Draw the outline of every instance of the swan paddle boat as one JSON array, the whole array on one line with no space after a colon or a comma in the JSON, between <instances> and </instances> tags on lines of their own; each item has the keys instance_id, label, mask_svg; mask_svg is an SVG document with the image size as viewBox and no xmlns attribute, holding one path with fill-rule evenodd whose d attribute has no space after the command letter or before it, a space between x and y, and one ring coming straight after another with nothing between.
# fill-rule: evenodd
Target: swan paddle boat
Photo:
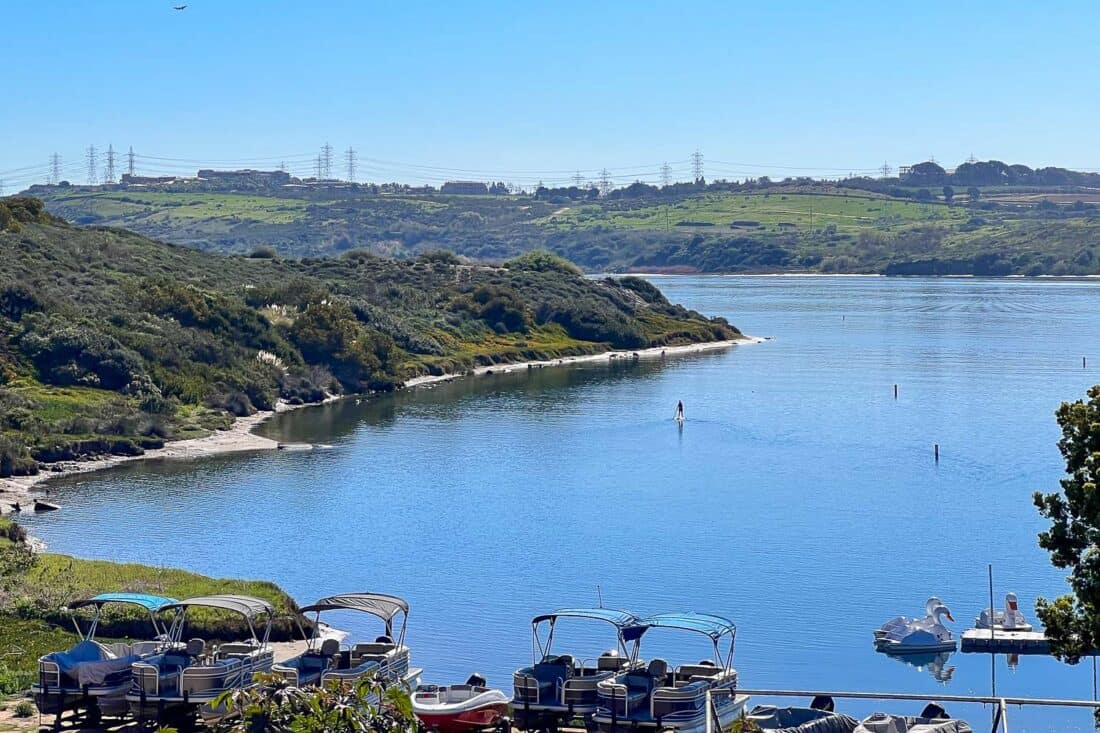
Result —
<instances>
[{"instance_id":1,"label":"swan paddle boat","mask_svg":"<svg viewBox=\"0 0 1100 733\"><path fill-rule=\"evenodd\" d=\"M39 658L39 679L32 689L36 705L42 714L55 714L59 724L63 714L70 711L83 715L86 723L95 726L103 715L125 715L128 707L124 698L131 685L132 664L148 659L157 653L165 641L167 628L160 614L166 608L176 603L175 599L145 594L123 593L104 593L91 598L72 602L64 611L70 613L80 641L68 650L47 654ZM94 639L106 606L128 606L143 610L148 616L152 632L150 640L104 644ZM85 628L81 628L79 609L91 609L93 615Z\"/></svg>"},{"instance_id":2,"label":"swan paddle boat","mask_svg":"<svg viewBox=\"0 0 1100 733\"><path fill-rule=\"evenodd\" d=\"M597 684L625 670L639 668L643 665L637 658L638 636L631 644L624 640L623 630L638 621L637 617L626 611L601 608L564 608L532 619L532 640L533 664L518 670L513 674L514 692L513 715L517 727L528 730L557 728L578 720L588 723L598 704ZM556 630L562 620L596 621L612 626L616 647L589 660L553 651Z\"/></svg>"},{"instance_id":3,"label":"swan paddle boat","mask_svg":"<svg viewBox=\"0 0 1100 733\"><path fill-rule=\"evenodd\" d=\"M906 628L913 624L920 622L922 619L916 617L912 618L904 616L898 616L884 623L880 628L875 630L874 634L876 641L884 637L894 630ZM942 601L937 597L933 596L926 601L925 608L926 613L925 620L931 620L933 610L938 606L942 605Z\"/></svg>"},{"instance_id":4,"label":"swan paddle boat","mask_svg":"<svg viewBox=\"0 0 1100 733\"><path fill-rule=\"evenodd\" d=\"M485 679L479 674L475 673L468 678L465 684L444 686L422 685L416 688L411 700L414 713L429 730L441 733L462 733L496 727L508 714L511 699L502 690L487 688Z\"/></svg>"},{"instance_id":5,"label":"swan paddle boat","mask_svg":"<svg viewBox=\"0 0 1100 733\"><path fill-rule=\"evenodd\" d=\"M1010 592L1005 595L1005 610L992 609L992 621L990 617L990 609L983 609L981 613L976 619L976 628L983 629L993 629L1001 631L1008 631L1031 632L1033 628L1019 609L1019 603L1016 595Z\"/></svg>"},{"instance_id":6,"label":"swan paddle boat","mask_svg":"<svg viewBox=\"0 0 1100 733\"><path fill-rule=\"evenodd\" d=\"M637 665L597 684L598 707L591 720L599 733L616 733L627 730L640 733L703 733L708 728L707 699L711 699L711 718L719 731L729 729L743 710L749 697L736 694L737 674L732 665L736 628L732 620L706 613L684 612L647 617L624 629L623 634L625 642L635 642L655 629L687 631L704 636L712 643L713 659L671 667L664 659L652 659L645 668Z\"/></svg>"},{"instance_id":7,"label":"swan paddle boat","mask_svg":"<svg viewBox=\"0 0 1100 733\"><path fill-rule=\"evenodd\" d=\"M953 634L943 623L943 619L954 621L949 609L941 602L929 609L927 617L919 620L900 617L890 620L874 632L874 642L876 650L894 655L919 654L952 651L957 650L957 643ZM929 606L938 599L933 598L928 601Z\"/></svg>"}]
</instances>

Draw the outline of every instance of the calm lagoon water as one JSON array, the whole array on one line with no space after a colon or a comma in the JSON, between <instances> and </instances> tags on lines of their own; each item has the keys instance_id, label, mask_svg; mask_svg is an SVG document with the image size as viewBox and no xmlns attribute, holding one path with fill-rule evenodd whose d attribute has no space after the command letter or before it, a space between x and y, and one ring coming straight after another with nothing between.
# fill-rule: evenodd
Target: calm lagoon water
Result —
<instances>
[{"instance_id":1,"label":"calm lagoon water","mask_svg":"<svg viewBox=\"0 0 1100 733\"><path fill-rule=\"evenodd\" d=\"M556 607L595 604L599 585L605 604L644 613L690 608L724 613L739 622L736 659L742 686L989 694L990 657L958 654L920 668L874 653L870 631L890 616L919 613L928 595L937 594L953 610L961 633L987 602L986 565L993 562L998 602L1012 589L1031 618L1036 596L1060 594L1066 586L1034 539L1043 524L1030 503L1033 490L1055 488L1061 472L1053 410L1100 380L1100 320L1094 315L1100 283L807 277L654 277L670 298L706 313L724 315L747 332L774 340L718 353L647 362L579 366L488 377L362 402L347 401L285 415L263 427L265 435L332 446L306 453L264 453L187 462L146 462L57 483L62 511L26 522L58 552L192 568L213 575L270 578L304 602L335 592L364 589L395 593L412 601L409 642L429 681L460 681L476 668L501 687L530 657L529 617ZM997 691L1008 696L1092 697L1092 664L1068 667L1048 658L1024 656L1015 670L996 659ZM1089 713L1028 709L1009 712L1014 730L1092 730ZM707 650L697 640L665 635L643 649L644 655L696 662ZM612 644L602 630L576 625L558 635L590 656ZM959 716L987 722L989 711L948 705ZM678 398L685 402L687 423L680 431L671 417ZM874 704L840 704L853 715L872 711ZM897 703L893 711L915 713L920 704ZM342 616L336 622L360 630L361 620Z\"/></svg>"}]
</instances>

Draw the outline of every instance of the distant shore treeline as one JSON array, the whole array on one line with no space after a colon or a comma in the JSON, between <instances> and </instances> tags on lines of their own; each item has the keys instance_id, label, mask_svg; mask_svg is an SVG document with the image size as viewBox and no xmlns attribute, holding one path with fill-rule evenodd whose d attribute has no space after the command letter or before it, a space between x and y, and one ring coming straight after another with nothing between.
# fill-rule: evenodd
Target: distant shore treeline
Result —
<instances>
[{"instance_id":1,"label":"distant shore treeline","mask_svg":"<svg viewBox=\"0 0 1100 733\"><path fill-rule=\"evenodd\" d=\"M290 261L268 257L222 257L157 242L120 229L73 227L45 212L41 202L30 198L0 199L0 435L0 476L34 472L39 462L70 460L101 453L132 455L175 438L196 436L282 400L294 403L319 401L329 394L390 390L414 375L462 372L478 365L732 338L738 333L730 324L670 304L655 287L637 278L590 280L565 261L546 253L531 253L499 267L471 266L448 253L430 253L408 261L389 261L364 251L350 251L335 259Z\"/></svg>"}]
</instances>

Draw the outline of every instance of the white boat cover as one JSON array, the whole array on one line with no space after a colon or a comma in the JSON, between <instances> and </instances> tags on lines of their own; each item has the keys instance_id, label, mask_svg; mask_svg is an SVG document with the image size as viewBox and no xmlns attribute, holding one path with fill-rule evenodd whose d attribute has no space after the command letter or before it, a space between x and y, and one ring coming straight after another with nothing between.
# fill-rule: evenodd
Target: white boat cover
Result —
<instances>
[{"instance_id":1,"label":"white boat cover","mask_svg":"<svg viewBox=\"0 0 1100 733\"><path fill-rule=\"evenodd\" d=\"M972 733L972 729L965 721L950 719L935 719L915 717L896 716L883 713L876 713L862 721L854 733Z\"/></svg>"},{"instance_id":2,"label":"white boat cover","mask_svg":"<svg viewBox=\"0 0 1100 733\"><path fill-rule=\"evenodd\" d=\"M757 706L749 713L748 718L763 730L781 733L853 733L859 724L856 720L843 714L811 708L793 707Z\"/></svg>"}]
</instances>

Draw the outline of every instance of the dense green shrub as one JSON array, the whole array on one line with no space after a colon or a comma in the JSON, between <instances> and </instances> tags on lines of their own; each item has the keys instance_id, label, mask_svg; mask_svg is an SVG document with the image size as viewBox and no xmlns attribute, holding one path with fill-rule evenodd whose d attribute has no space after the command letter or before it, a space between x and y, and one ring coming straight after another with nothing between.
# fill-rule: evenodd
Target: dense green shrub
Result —
<instances>
[{"instance_id":1,"label":"dense green shrub","mask_svg":"<svg viewBox=\"0 0 1100 733\"><path fill-rule=\"evenodd\" d=\"M548 251L537 250L529 252L507 261L504 266L513 270L531 270L541 272L555 271L573 275L580 275L582 271L577 266L565 259Z\"/></svg>"},{"instance_id":2,"label":"dense green shrub","mask_svg":"<svg viewBox=\"0 0 1100 733\"><path fill-rule=\"evenodd\" d=\"M91 386L141 395L156 391L139 355L123 346L114 337L101 333L89 324L68 321L57 317L41 317L37 313L27 318L33 319L20 340L20 348L34 363L44 381L54 384Z\"/></svg>"},{"instance_id":3,"label":"dense green shrub","mask_svg":"<svg viewBox=\"0 0 1100 733\"><path fill-rule=\"evenodd\" d=\"M325 364L341 384L351 391L391 389L396 385L395 377L387 371L394 347L392 339L361 324L347 303L317 303L310 306L295 321L290 330L290 337L308 362Z\"/></svg>"}]
</instances>

